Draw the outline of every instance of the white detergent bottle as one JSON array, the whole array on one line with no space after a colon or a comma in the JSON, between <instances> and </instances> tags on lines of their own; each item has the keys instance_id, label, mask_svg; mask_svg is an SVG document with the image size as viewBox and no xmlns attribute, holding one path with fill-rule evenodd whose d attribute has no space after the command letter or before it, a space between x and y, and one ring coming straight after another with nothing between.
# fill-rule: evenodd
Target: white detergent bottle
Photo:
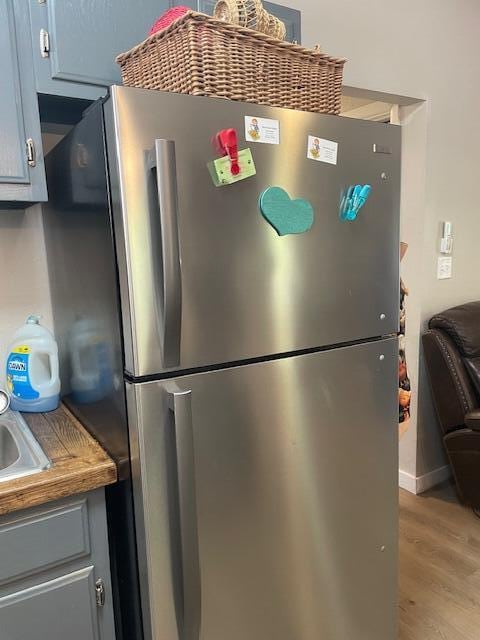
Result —
<instances>
[{"instance_id":1,"label":"white detergent bottle","mask_svg":"<svg viewBox=\"0 0 480 640\"><path fill-rule=\"evenodd\" d=\"M72 373L70 381L72 396L77 403L92 403L100 400L109 394L113 385L113 371L109 345L105 333L100 326L91 319L79 316L71 328L68 343Z\"/></svg>"},{"instance_id":2,"label":"white detergent bottle","mask_svg":"<svg viewBox=\"0 0 480 640\"><path fill-rule=\"evenodd\" d=\"M11 408L18 411L31 412L47 412L58 408L60 387L58 352L57 344L52 334L44 327L40 325L38 316L32 315L27 318L25 324L15 332L12 343L9 347L6 366L7 388L11 397Z\"/></svg>"}]
</instances>

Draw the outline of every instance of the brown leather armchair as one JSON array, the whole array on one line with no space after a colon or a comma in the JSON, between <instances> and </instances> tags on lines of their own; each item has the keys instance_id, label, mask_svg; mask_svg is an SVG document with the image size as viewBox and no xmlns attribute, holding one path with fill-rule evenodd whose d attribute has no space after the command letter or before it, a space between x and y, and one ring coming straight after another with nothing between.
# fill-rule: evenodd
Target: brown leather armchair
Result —
<instances>
[{"instance_id":1,"label":"brown leather armchair","mask_svg":"<svg viewBox=\"0 0 480 640\"><path fill-rule=\"evenodd\" d=\"M480 510L480 302L473 302L449 309L432 317L429 323L429 330L422 337L426 363L436 410L443 436L443 440L451 465L460 497L464 503L470 505L476 510Z\"/></svg>"}]
</instances>

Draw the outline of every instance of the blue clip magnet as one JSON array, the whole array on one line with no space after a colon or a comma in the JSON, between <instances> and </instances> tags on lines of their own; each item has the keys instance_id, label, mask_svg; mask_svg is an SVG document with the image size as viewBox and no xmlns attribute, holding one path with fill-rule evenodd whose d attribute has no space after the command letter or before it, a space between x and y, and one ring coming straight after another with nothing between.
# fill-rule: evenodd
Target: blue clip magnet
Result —
<instances>
[{"instance_id":1,"label":"blue clip magnet","mask_svg":"<svg viewBox=\"0 0 480 640\"><path fill-rule=\"evenodd\" d=\"M348 188L342 201L340 216L342 220L351 221L355 220L360 210L366 202L372 190L372 186L368 185L359 185L351 186Z\"/></svg>"}]
</instances>

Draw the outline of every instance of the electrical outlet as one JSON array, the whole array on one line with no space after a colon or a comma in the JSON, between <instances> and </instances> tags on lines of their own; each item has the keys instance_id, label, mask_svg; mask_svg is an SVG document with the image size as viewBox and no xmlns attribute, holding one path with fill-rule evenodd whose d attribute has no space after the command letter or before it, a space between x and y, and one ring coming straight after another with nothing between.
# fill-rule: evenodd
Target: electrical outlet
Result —
<instances>
[{"instance_id":1,"label":"electrical outlet","mask_svg":"<svg viewBox=\"0 0 480 640\"><path fill-rule=\"evenodd\" d=\"M452 257L442 257L444 256L438 258L437 265L437 279L448 279L452 277Z\"/></svg>"}]
</instances>

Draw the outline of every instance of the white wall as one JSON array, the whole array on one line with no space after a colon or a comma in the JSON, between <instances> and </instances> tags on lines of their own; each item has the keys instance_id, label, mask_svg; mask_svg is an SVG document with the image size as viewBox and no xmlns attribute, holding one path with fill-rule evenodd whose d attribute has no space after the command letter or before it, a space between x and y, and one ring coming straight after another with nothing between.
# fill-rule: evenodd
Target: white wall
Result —
<instances>
[{"instance_id":1,"label":"white wall","mask_svg":"<svg viewBox=\"0 0 480 640\"><path fill-rule=\"evenodd\" d=\"M52 317L47 267L40 205L36 205L26 210L10 210L0 211L0 263L1 267L0 288L0 386L5 383L4 366L7 346L11 339L13 333L25 320L29 314L34 313L43 316L42 323L51 329L52 325Z\"/></svg>"},{"instance_id":2,"label":"white wall","mask_svg":"<svg viewBox=\"0 0 480 640\"><path fill-rule=\"evenodd\" d=\"M478 202L480 127L478 116L480 89L478 82L480 51L478 28L480 21L480 3L476 0L405 0L401 2L390 0L336 0L332 2L313 0L291 0L289 4L302 11L303 43L309 46L320 42L324 51L348 58L345 74L345 84L357 88L426 100L426 144L425 207L423 212L423 236L420 250L405 258L410 274L408 285L415 299L413 317L418 314L415 328L407 315L410 331L418 332L421 326L433 313L458 303L480 298L480 252L477 247L480 236L480 209ZM420 475L445 464L423 370L420 365L419 381L419 399L416 474ZM437 248L442 220L452 220L455 234L453 279L445 281L436 280ZM410 366L416 367L410 356Z\"/></svg>"},{"instance_id":3,"label":"white wall","mask_svg":"<svg viewBox=\"0 0 480 640\"><path fill-rule=\"evenodd\" d=\"M400 234L401 240L408 243L408 250L401 264L401 276L409 292L406 301L406 336L405 345L408 369L412 390L410 426L400 440L399 460L401 473L407 474L409 484L416 485L417 467L417 435L419 384L419 366L422 302L422 289L419 268L423 261L424 221L426 198L426 168L428 107L425 102L415 106L401 108L397 116L402 125L402 158L401 219Z\"/></svg>"},{"instance_id":4,"label":"white wall","mask_svg":"<svg viewBox=\"0 0 480 640\"><path fill-rule=\"evenodd\" d=\"M15 330L21 326L29 314L42 315L42 324L52 330L53 324L48 271L43 229L41 205L34 205L25 210L0 210L0 266L4 275L0 279L0 386L5 384L5 366L6 350ZM43 151L45 156L62 138L63 134L42 134Z\"/></svg>"}]
</instances>

